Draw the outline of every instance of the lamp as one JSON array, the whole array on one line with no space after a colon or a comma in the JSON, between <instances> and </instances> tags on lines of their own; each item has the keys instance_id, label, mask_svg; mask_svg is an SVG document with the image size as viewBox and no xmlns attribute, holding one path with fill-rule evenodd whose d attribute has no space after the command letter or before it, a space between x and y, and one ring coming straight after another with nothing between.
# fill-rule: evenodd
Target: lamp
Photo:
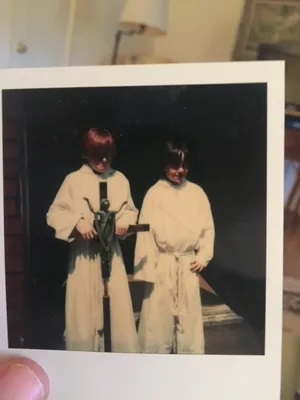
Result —
<instances>
[{"instance_id":1,"label":"lamp","mask_svg":"<svg viewBox=\"0 0 300 400\"><path fill-rule=\"evenodd\" d=\"M167 33L168 0L127 0L122 11L120 19L120 24L121 28L116 32L114 47L112 58L112 65L117 63L118 52L121 39L123 35L131 36L137 34L141 34L153 36L163 35Z\"/></svg>"}]
</instances>

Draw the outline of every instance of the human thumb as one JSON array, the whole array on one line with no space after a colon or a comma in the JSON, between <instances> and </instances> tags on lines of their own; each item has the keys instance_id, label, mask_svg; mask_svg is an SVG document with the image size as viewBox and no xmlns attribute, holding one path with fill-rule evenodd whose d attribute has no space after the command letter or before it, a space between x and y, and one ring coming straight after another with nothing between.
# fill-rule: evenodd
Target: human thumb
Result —
<instances>
[{"instance_id":1,"label":"human thumb","mask_svg":"<svg viewBox=\"0 0 300 400\"><path fill-rule=\"evenodd\" d=\"M31 360L24 358L8 358L10 359L0 360L0 400L45 400L48 398L49 390L49 381L47 376L43 369L37 364Z\"/></svg>"}]
</instances>

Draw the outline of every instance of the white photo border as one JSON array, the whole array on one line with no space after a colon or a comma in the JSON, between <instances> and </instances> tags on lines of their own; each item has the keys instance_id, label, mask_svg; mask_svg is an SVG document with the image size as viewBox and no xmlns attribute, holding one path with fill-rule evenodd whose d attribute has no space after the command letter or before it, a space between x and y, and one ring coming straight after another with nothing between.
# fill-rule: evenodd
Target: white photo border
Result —
<instances>
[{"instance_id":1,"label":"white photo border","mask_svg":"<svg viewBox=\"0 0 300 400\"><path fill-rule=\"evenodd\" d=\"M120 66L82 67L0 70L0 90L11 89L142 86L257 83L267 83L267 236L266 259L266 317L265 356L170 355L117 354L18 349L8 349L6 305L3 196L0 201L0 257L0 353L4 355L20 355L31 358L39 363L49 374L51 385L50 400L68 399L77 400L85 399L94 400L101 398L116 399L121 396L132 400L175 399L203 399L218 400L225 397L232 400L249 399L263 400L270 399L275 400L280 398L281 364L283 255L282 248L283 237L284 127L284 62L279 61L247 62ZM2 92L0 98L1 136L3 131L2 122ZM3 171L1 166L0 190L3 194ZM1 154L3 154L3 147L1 138Z\"/></svg>"}]
</instances>

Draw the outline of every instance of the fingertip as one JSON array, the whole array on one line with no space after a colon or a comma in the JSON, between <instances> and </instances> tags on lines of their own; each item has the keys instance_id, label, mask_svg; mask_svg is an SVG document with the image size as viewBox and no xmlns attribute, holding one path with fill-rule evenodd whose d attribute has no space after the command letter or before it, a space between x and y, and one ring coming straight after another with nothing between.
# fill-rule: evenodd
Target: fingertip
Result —
<instances>
[{"instance_id":1,"label":"fingertip","mask_svg":"<svg viewBox=\"0 0 300 400\"><path fill-rule=\"evenodd\" d=\"M45 400L48 398L50 389L50 384L48 376L42 367L34 361L23 357L15 357L5 360L0 366L0 381L1 391L8 395L7 393L13 394L10 392L17 389L11 386L17 384L24 389L24 399L31 398L31 392L36 392L37 388L40 388L39 393L41 389L41 394L43 394L43 400ZM36 381L32 381L34 375ZM29 388L29 381L31 385ZM24 369L20 369L21 366Z\"/></svg>"},{"instance_id":2,"label":"fingertip","mask_svg":"<svg viewBox=\"0 0 300 400\"><path fill-rule=\"evenodd\" d=\"M45 400L48 398L50 389L50 385L49 378L44 369L38 364L34 361L26 358L21 358L18 362L22 363L32 369L33 371L40 380L41 381L44 388L45 396Z\"/></svg>"}]
</instances>

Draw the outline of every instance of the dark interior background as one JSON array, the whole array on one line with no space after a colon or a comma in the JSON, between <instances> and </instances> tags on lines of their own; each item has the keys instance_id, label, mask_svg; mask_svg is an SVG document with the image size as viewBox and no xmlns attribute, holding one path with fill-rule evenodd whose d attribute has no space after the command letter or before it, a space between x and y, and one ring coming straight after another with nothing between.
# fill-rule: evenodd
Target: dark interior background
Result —
<instances>
[{"instance_id":1,"label":"dark interior background","mask_svg":"<svg viewBox=\"0 0 300 400\"><path fill-rule=\"evenodd\" d=\"M54 238L53 232L46 224L46 213L65 175L81 166L80 139L83 132L93 126L104 127L112 131L116 138L118 153L113 165L124 173L130 181L134 203L140 208L143 197L148 188L158 179L160 172L157 167L158 151L165 139L175 134L182 134L190 145L192 156L189 178L203 187L211 202L216 232L215 257L203 275L228 305L244 316L258 329L264 328L266 250L266 107L267 89L266 84L231 84L225 85L95 88L32 89L22 91L26 119L25 154L27 161L27 210L28 238L27 285L34 303L49 301L55 309L64 309L64 283L67 277L68 245ZM132 272L132 261L135 238L122 243L128 274Z\"/></svg>"}]
</instances>

